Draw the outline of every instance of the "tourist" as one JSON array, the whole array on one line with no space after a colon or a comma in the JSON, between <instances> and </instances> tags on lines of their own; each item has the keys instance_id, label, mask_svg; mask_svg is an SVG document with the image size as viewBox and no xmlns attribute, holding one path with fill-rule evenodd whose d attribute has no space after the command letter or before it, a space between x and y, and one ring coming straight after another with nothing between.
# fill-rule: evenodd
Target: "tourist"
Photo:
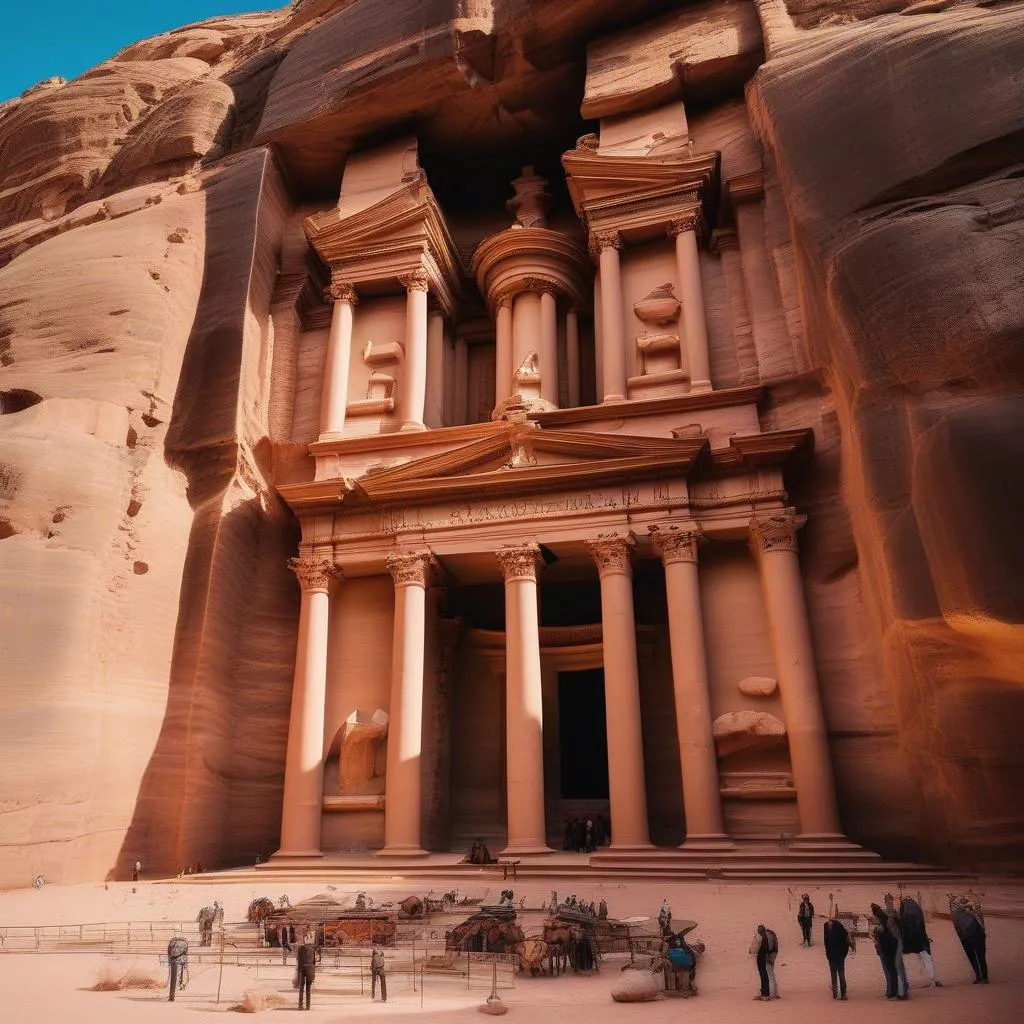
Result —
<instances>
[{"instance_id":1,"label":"tourist","mask_svg":"<svg viewBox=\"0 0 1024 1024\"><path fill-rule=\"evenodd\" d=\"M823 927L823 943L829 968L833 999L847 1000L847 988L845 976L845 961L850 949L850 937L848 931L838 918L838 908L835 909L833 917L826 920Z\"/></svg>"},{"instance_id":2,"label":"tourist","mask_svg":"<svg viewBox=\"0 0 1024 1024\"><path fill-rule=\"evenodd\" d=\"M668 903L667 898L665 898L658 915L658 920L661 931L663 935L671 929L672 913Z\"/></svg>"},{"instance_id":3,"label":"tourist","mask_svg":"<svg viewBox=\"0 0 1024 1024\"><path fill-rule=\"evenodd\" d=\"M142 866L140 860L136 860L133 865L133 869L132 882L138 882Z\"/></svg>"},{"instance_id":4,"label":"tourist","mask_svg":"<svg viewBox=\"0 0 1024 1024\"><path fill-rule=\"evenodd\" d=\"M937 978L932 955L930 939L927 934L923 912L918 902L912 899L903 898L899 910L904 954L918 954L930 984L936 987L942 987L942 983Z\"/></svg>"},{"instance_id":5,"label":"tourist","mask_svg":"<svg viewBox=\"0 0 1024 1024\"><path fill-rule=\"evenodd\" d=\"M899 999L909 999L909 983L903 953L903 946L902 923L895 907L893 894L889 893L884 898L885 910L888 926L897 941L895 962L898 982Z\"/></svg>"},{"instance_id":6,"label":"tourist","mask_svg":"<svg viewBox=\"0 0 1024 1024\"><path fill-rule=\"evenodd\" d=\"M898 947L898 941L890 930L887 916L883 908L872 902L871 909L873 914L871 933L876 953L879 958L885 981L885 999L897 998L896 952Z\"/></svg>"},{"instance_id":7,"label":"tourist","mask_svg":"<svg viewBox=\"0 0 1024 1024\"><path fill-rule=\"evenodd\" d=\"M803 893L801 898L801 902L798 909L797 920L802 932L803 938L801 944L808 947L812 945L812 939L811 932L813 924L814 908L807 893Z\"/></svg>"},{"instance_id":8,"label":"tourist","mask_svg":"<svg viewBox=\"0 0 1024 1024\"><path fill-rule=\"evenodd\" d=\"M311 990L315 977L315 969L318 957L318 950L313 941L313 935L307 931L302 942L297 951L298 1009L310 1009ZM305 1007L303 1007L303 997L305 993Z\"/></svg>"},{"instance_id":9,"label":"tourist","mask_svg":"<svg viewBox=\"0 0 1024 1024\"><path fill-rule=\"evenodd\" d=\"M169 992L168 1001L174 1001L178 990L184 990L186 984L188 963L187 964L188 944L185 938L178 936L171 939L168 944L167 953L169 972Z\"/></svg>"},{"instance_id":10,"label":"tourist","mask_svg":"<svg viewBox=\"0 0 1024 1024\"><path fill-rule=\"evenodd\" d=\"M968 898L949 895L950 916L961 944L975 974L975 984L988 984L988 977L986 955L986 932L981 907L972 905Z\"/></svg>"},{"instance_id":11,"label":"tourist","mask_svg":"<svg viewBox=\"0 0 1024 1024\"><path fill-rule=\"evenodd\" d=\"M760 981L760 992L754 1000L767 1001L779 998L774 968L778 950L778 941L776 933L760 923L750 947L750 953L756 955L756 963Z\"/></svg>"},{"instance_id":12,"label":"tourist","mask_svg":"<svg viewBox=\"0 0 1024 1024\"><path fill-rule=\"evenodd\" d=\"M379 978L381 993L381 998L382 1002L387 1002L386 968L384 955L381 949L374 947L371 958L371 1000L375 999L377 983Z\"/></svg>"}]
</instances>

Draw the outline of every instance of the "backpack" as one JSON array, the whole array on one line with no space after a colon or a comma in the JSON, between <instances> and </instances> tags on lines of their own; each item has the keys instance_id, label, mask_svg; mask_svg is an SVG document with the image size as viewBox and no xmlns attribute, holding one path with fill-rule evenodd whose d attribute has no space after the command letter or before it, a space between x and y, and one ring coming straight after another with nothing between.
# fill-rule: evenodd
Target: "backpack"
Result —
<instances>
[{"instance_id":1,"label":"backpack","mask_svg":"<svg viewBox=\"0 0 1024 1024\"><path fill-rule=\"evenodd\" d=\"M777 954L779 947L777 935L771 929L766 929L766 951L768 955Z\"/></svg>"}]
</instances>

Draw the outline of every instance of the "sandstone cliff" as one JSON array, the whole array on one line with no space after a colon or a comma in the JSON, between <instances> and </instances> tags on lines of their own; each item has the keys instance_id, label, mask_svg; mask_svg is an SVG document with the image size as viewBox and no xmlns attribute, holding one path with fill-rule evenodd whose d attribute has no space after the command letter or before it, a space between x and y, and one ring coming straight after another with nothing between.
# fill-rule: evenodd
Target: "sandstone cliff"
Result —
<instances>
[{"instance_id":1,"label":"sandstone cliff","mask_svg":"<svg viewBox=\"0 0 1024 1024\"><path fill-rule=\"evenodd\" d=\"M793 498L811 517L802 558L847 833L882 853L964 864L1015 864L1024 834L1016 781L1023 767L1024 593L1018 524L1024 511L1017 454L1024 412L1024 84L1024 3L801 0L607 3L603 0L306 0L280 12L214 20L141 42L70 83L52 81L0 106L0 761L0 885L105 877L139 858L152 871L247 861L276 847L299 592L284 563L295 547L294 522L273 486L311 474L294 420L299 293L308 285L301 215L335 198L346 156L361 139L414 124L439 178L476 148L515 160L526 139L569 148L590 122L683 98L700 148L722 152L723 180L762 173L763 203L735 206L744 287L712 286L709 313L748 347L718 361L722 385L758 378L769 386L764 427L815 426L815 462L791 483Z\"/></svg>"}]
</instances>

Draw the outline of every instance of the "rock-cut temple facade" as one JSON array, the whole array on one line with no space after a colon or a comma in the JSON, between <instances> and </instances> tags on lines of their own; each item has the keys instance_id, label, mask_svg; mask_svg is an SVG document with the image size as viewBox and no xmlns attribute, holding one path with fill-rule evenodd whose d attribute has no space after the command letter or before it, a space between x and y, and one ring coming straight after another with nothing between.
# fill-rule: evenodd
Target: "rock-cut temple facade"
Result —
<instances>
[{"instance_id":1,"label":"rock-cut temple facade","mask_svg":"<svg viewBox=\"0 0 1024 1024\"><path fill-rule=\"evenodd\" d=\"M151 871L376 855L382 862L484 844L516 859L561 851L567 819L607 820L611 838L594 863L717 866L798 855L846 865L881 858L976 866L1017 866L1024 821L1014 795L1022 758L1020 485L1007 475L1021 427L1020 173L1011 156L1024 103L1011 71L1024 40L1018 5L859 3L707 0L703 3L305 0L279 12L211 21L141 42L72 82L48 81L0 108L0 632L2 667L0 883L120 877L137 858Z\"/></svg>"}]
</instances>

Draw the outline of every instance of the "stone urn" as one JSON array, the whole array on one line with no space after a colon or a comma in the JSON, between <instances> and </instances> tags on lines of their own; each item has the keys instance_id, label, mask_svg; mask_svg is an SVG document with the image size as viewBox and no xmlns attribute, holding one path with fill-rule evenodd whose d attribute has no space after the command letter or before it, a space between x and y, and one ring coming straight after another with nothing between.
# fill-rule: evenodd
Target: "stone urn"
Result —
<instances>
[{"instance_id":1,"label":"stone urn","mask_svg":"<svg viewBox=\"0 0 1024 1024\"><path fill-rule=\"evenodd\" d=\"M671 283L667 283L654 289L633 306L634 313L644 324L661 327L666 326L678 320L681 307L681 302L675 297Z\"/></svg>"}]
</instances>

